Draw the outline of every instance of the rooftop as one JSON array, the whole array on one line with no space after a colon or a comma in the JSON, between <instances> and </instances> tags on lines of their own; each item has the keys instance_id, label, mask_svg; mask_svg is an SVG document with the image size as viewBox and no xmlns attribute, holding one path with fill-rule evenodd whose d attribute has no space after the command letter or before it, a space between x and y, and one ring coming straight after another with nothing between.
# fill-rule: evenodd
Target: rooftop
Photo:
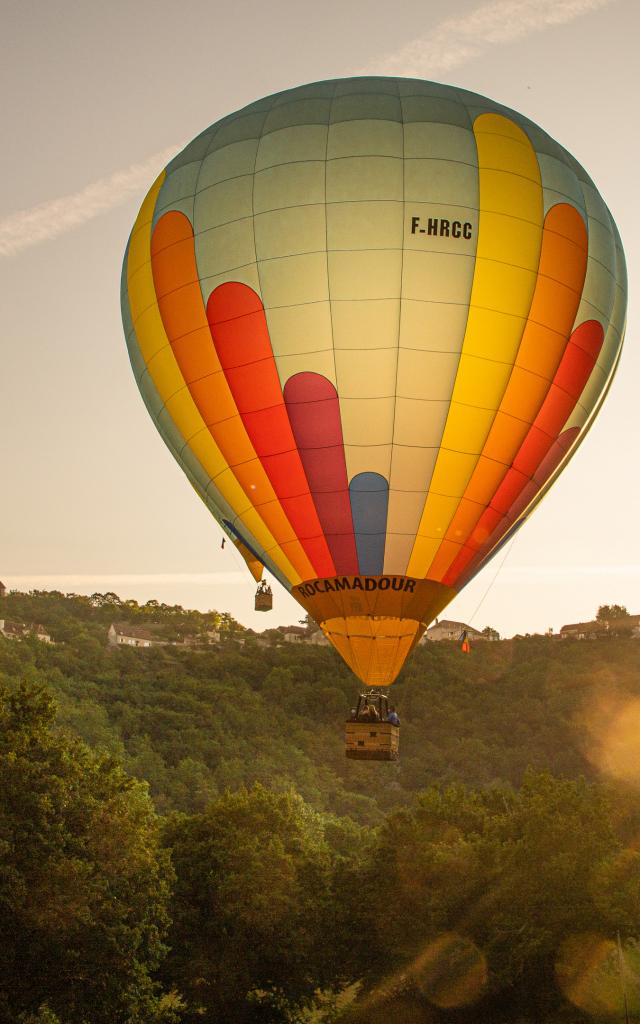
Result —
<instances>
[{"instance_id":1,"label":"rooftop","mask_svg":"<svg viewBox=\"0 0 640 1024\"><path fill-rule=\"evenodd\" d=\"M147 629L141 628L124 623L113 623L112 625L115 631L118 636L124 636L136 639L151 641L158 641L157 635Z\"/></svg>"}]
</instances>

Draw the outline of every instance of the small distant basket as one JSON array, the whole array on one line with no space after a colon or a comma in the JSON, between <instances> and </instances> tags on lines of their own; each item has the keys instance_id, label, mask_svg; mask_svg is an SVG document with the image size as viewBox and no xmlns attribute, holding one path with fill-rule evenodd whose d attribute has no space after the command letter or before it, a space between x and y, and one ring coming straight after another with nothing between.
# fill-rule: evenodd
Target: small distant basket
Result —
<instances>
[{"instance_id":1,"label":"small distant basket","mask_svg":"<svg viewBox=\"0 0 640 1024\"><path fill-rule=\"evenodd\" d=\"M273 604L273 597L271 589L265 581L262 581L259 585L255 597L255 611L259 611L266 612L272 610Z\"/></svg>"}]
</instances>

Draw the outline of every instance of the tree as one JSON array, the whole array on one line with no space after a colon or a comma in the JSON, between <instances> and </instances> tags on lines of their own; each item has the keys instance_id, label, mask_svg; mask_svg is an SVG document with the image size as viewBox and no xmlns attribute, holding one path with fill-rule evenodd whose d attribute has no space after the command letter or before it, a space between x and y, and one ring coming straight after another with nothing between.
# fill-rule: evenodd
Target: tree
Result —
<instances>
[{"instance_id":1,"label":"tree","mask_svg":"<svg viewBox=\"0 0 640 1024\"><path fill-rule=\"evenodd\" d=\"M500 636L499 632L492 627L488 626L481 631L483 636L492 641L500 641Z\"/></svg>"},{"instance_id":2,"label":"tree","mask_svg":"<svg viewBox=\"0 0 640 1024\"><path fill-rule=\"evenodd\" d=\"M442 790L432 788L421 793L415 810L400 810L387 818L373 854L369 904L372 908L371 921L365 931L369 963L375 974L414 960L432 937L449 929L466 915L486 886L486 870L478 846L478 838L483 832L489 815L488 798L458 785ZM385 889L393 894L393 899L385 903L384 913L380 913L379 894L380 882L379 867L385 864Z\"/></svg>"},{"instance_id":3,"label":"tree","mask_svg":"<svg viewBox=\"0 0 640 1024\"><path fill-rule=\"evenodd\" d=\"M619 619L629 617L629 612L625 606L616 604L612 605L603 605L599 607L596 616L596 621L607 623Z\"/></svg>"},{"instance_id":4,"label":"tree","mask_svg":"<svg viewBox=\"0 0 640 1024\"><path fill-rule=\"evenodd\" d=\"M289 1021L291 1011L313 1000L315 991L323 985L329 939L326 927L330 888L330 856L322 834L321 819L294 793L275 794L258 785L252 789L224 795L199 816L175 816L166 827L165 842L171 847L177 879L172 909L171 952L165 967L165 976L185 994L193 1020L231 1024Z\"/></svg>"},{"instance_id":5,"label":"tree","mask_svg":"<svg viewBox=\"0 0 640 1024\"><path fill-rule=\"evenodd\" d=\"M15 692L0 690L0 994L0 1020L15 1021L32 1014L36 1020L60 1020L67 1024L130 1024L175 1019L172 1012L165 1013L152 974L165 953L162 937L168 925L166 908L171 874L166 853L159 847L156 818L144 787L130 780L110 757L93 755L82 743L53 731L54 708L52 699L41 690L22 687Z\"/></svg>"},{"instance_id":6,"label":"tree","mask_svg":"<svg viewBox=\"0 0 640 1024\"><path fill-rule=\"evenodd\" d=\"M424 791L414 810L401 810L386 820L373 851L369 879L363 873L357 890L361 915L354 937L354 953L360 938L361 970L367 984L380 993L420 997L450 977L454 960L466 966L467 978L459 993L446 992L447 1006L464 1005L471 993L478 1004L468 1020L561 1020L563 999L554 970L566 939L588 935L636 937L640 906L640 858L634 849L624 850L613 828L617 815L604 788L578 780L558 779L548 774L528 772L519 793L496 787L476 792L460 785ZM376 896L381 864L385 866L385 892L394 894L382 907ZM361 917L370 906L369 921Z\"/></svg>"}]
</instances>

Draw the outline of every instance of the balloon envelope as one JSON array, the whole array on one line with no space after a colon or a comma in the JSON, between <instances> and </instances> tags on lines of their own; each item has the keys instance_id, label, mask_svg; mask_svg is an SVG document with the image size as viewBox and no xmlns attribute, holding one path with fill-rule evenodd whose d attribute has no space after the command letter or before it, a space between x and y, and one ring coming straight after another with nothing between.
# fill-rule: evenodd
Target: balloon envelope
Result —
<instances>
[{"instance_id":1,"label":"balloon envelope","mask_svg":"<svg viewBox=\"0 0 640 1024\"><path fill-rule=\"evenodd\" d=\"M586 172L565 150L529 120L481 96L431 82L388 78L358 78L307 85L260 100L214 124L185 148L158 177L141 207L123 263L122 309L129 351L138 386L158 430L200 496L259 576L261 562L315 619L351 668L369 685L390 684L429 623L523 521L580 444L610 384L622 344L626 299L624 256L613 219Z\"/></svg>"}]
</instances>

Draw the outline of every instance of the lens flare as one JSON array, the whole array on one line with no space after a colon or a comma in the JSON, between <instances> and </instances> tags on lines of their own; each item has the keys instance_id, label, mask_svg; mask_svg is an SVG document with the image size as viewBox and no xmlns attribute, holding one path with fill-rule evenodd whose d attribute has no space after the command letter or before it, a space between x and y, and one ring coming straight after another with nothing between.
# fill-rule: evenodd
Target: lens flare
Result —
<instances>
[{"instance_id":1,"label":"lens flare","mask_svg":"<svg viewBox=\"0 0 640 1024\"><path fill-rule=\"evenodd\" d=\"M411 974L418 988L433 1004L442 1009L451 1009L468 1005L475 1002L482 996L488 980L488 974L486 960L483 954L469 938L451 932L442 934L429 944L412 965Z\"/></svg>"},{"instance_id":2,"label":"lens flare","mask_svg":"<svg viewBox=\"0 0 640 1024\"><path fill-rule=\"evenodd\" d=\"M585 729L588 741L585 753L592 764L602 773L635 786L640 785L640 699L628 697L618 693L599 697L594 700L582 717L582 724Z\"/></svg>"},{"instance_id":3,"label":"lens flare","mask_svg":"<svg viewBox=\"0 0 640 1024\"><path fill-rule=\"evenodd\" d=\"M623 1020L626 1013L636 1015L640 1006L639 954L636 947L620 947L611 939L595 933L580 933L570 937L562 944L556 960L555 971L558 984L565 997L574 1005L594 1017L612 1017Z\"/></svg>"}]
</instances>

